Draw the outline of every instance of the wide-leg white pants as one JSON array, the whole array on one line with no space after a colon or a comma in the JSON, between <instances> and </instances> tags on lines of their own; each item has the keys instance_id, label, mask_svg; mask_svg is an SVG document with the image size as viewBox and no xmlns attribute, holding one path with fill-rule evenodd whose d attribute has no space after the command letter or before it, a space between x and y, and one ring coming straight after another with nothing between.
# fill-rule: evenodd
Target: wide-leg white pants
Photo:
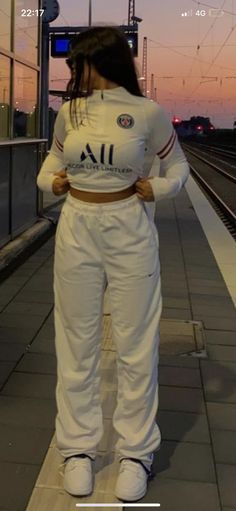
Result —
<instances>
[{"instance_id":1,"label":"wide-leg white pants","mask_svg":"<svg viewBox=\"0 0 236 511\"><path fill-rule=\"evenodd\" d=\"M160 432L156 422L156 416L158 405L158 367L159 323L162 307L158 242L158 236L154 223L147 215L144 204L136 195L124 200L111 203L91 204L80 201L68 194L62 210L56 234L54 269L55 323L55 337L58 366L58 380L56 392L58 412L56 420L56 432L58 448L63 457L86 453L95 459L97 446L103 434L103 426L99 384L100 380L99 366L102 331L103 298L105 288L108 282L113 336L117 351L118 389L117 405L113 417L113 424L118 434L118 440L116 448L120 458L127 457L140 459L149 467L151 453L160 446Z\"/></svg>"}]
</instances>

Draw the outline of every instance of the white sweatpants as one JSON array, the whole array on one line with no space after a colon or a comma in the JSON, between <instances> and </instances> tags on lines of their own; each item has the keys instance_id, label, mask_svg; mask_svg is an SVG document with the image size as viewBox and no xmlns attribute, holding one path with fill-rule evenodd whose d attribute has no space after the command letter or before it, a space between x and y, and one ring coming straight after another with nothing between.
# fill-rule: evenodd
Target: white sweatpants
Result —
<instances>
[{"instance_id":1,"label":"white sweatpants","mask_svg":"<svg viewBox=\"0 0 236 511\"><path fill-rule=\"evenodd\" d=\"M82 202L68 195L62 209L56 234L54 269L55 322L56 348L58 367L58 380L56 393L58 412L56 420L56 432L58 449L64 457L85 453L95 458L97 446L103 435L103 426L99 387L100 378L99 366L102 331L103 298L106 285L108 282L112 325L113 338L117 351L118 389L117 404L113 417L113 425L118 434L116 449L120 458L127 457L141 459L149 468L151 453L160 446L160 432L156 422L156 416L158 405L158 367L159 323L162 307L158 242L158 235L154 223L148 216L143 202L135 195L124 200L110 203L96 204Z\"/></svg>"}]
</instances>

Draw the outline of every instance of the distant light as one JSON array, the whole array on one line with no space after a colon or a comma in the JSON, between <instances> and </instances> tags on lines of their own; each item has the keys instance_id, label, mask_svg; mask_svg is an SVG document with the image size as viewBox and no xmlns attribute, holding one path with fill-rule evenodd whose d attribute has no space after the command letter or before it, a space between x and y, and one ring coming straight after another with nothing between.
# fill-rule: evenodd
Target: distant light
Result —
<instances>
[{"instance_id":1,"label":"distant light","mask_svg":"<svg viewBox=\"0 0 236 511\"><path fill-rule=\"evenodd\" d=\"M180 123L181 121L181 119L177 117L174 117L172 122L175 123Z\"/></svg>"},{"instance_id":2,"label":"distant light","mask_svg":"<svg viewBox=\"0 0 236 511\"><path fill-rule=\"evenodd\" d=\"M197 130L202 130L203 128L203 127L199 125L198 127L197 125Z\"/></svg>"},{"instance_id":3,"label":"distant light","mask_svg":"<svg viewBox=\"0 0 236 511\"><path fill-rule=\"evenodd\" d=\"M212 125L210 128L210 130L214 130L215 129Z\"/></svg>"}]
</instances>

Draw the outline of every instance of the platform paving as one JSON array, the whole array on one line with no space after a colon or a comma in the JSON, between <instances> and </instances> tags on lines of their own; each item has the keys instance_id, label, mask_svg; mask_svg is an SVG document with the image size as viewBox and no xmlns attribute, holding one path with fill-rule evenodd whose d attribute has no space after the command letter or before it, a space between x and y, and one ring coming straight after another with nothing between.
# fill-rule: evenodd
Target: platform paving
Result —
<instances>
[{"instance_id":1,"label":"platform paving","mask_svg":"<svg viewBox=\"0 0 236 511\"><path fill-rule=\"evenodd\" d=\"M236 315L234 306L203 231L186 193L183 189L175 200L161 202L157 207L156 220L159 233L162 271L163 307L161 330L159 377L160 402L157 418L162 434L162 445L154 460L154 476L149 485L147 494L141 503L161 503L160 511L236 511ZM54 242L53 236L6 279L0 286L0 511L73 511L78 501L89 505L86 509L94 509L91 504L116 502L113 492L118 465L114 450L116 438L111 419L115 406L117 384L115 369L115 348L112 342L111 317L105 314L101 364L102 380L101 391L104 419L105 434L100 444L95 466L96 482L94 495L86 499L76 499L64 493L59 468L62 460L56 449L54 436L56 368L54 341L52 273ZM121 502L119 509L129 509ZM130 509L137 510L135 503Z\"/></svg>"}]
</instances>

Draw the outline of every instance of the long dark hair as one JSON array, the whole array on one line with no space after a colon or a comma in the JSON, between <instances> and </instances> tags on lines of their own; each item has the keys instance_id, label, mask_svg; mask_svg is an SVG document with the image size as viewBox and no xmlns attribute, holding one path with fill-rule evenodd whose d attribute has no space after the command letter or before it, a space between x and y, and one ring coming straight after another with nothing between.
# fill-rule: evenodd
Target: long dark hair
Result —
<instances>
[{"instance_id":1,"label":"long dark hair","mask_svg":"<svg viewBox=\"0 0 236 511\"><path fill-rule=\"evenodd\" d=\"M119 27L100 27L94 27L83 32L74 38L70 48L68 59L66 61L70 68L72 75L67 87L68 94L70 97L70 115L72 126L75 117L77 127L76 102L77 98L86 97L90 96L93 92L90 81L91 71L91 65L93 65L97 72L103 77L125 88L127 91L136 96L143 96L139 86L134 61L133 55L125 35ZM84 65L85 61L88 65L89 69L89 74L87 86L85 91L84 84Z\"/></svg>"}]
</instances>

